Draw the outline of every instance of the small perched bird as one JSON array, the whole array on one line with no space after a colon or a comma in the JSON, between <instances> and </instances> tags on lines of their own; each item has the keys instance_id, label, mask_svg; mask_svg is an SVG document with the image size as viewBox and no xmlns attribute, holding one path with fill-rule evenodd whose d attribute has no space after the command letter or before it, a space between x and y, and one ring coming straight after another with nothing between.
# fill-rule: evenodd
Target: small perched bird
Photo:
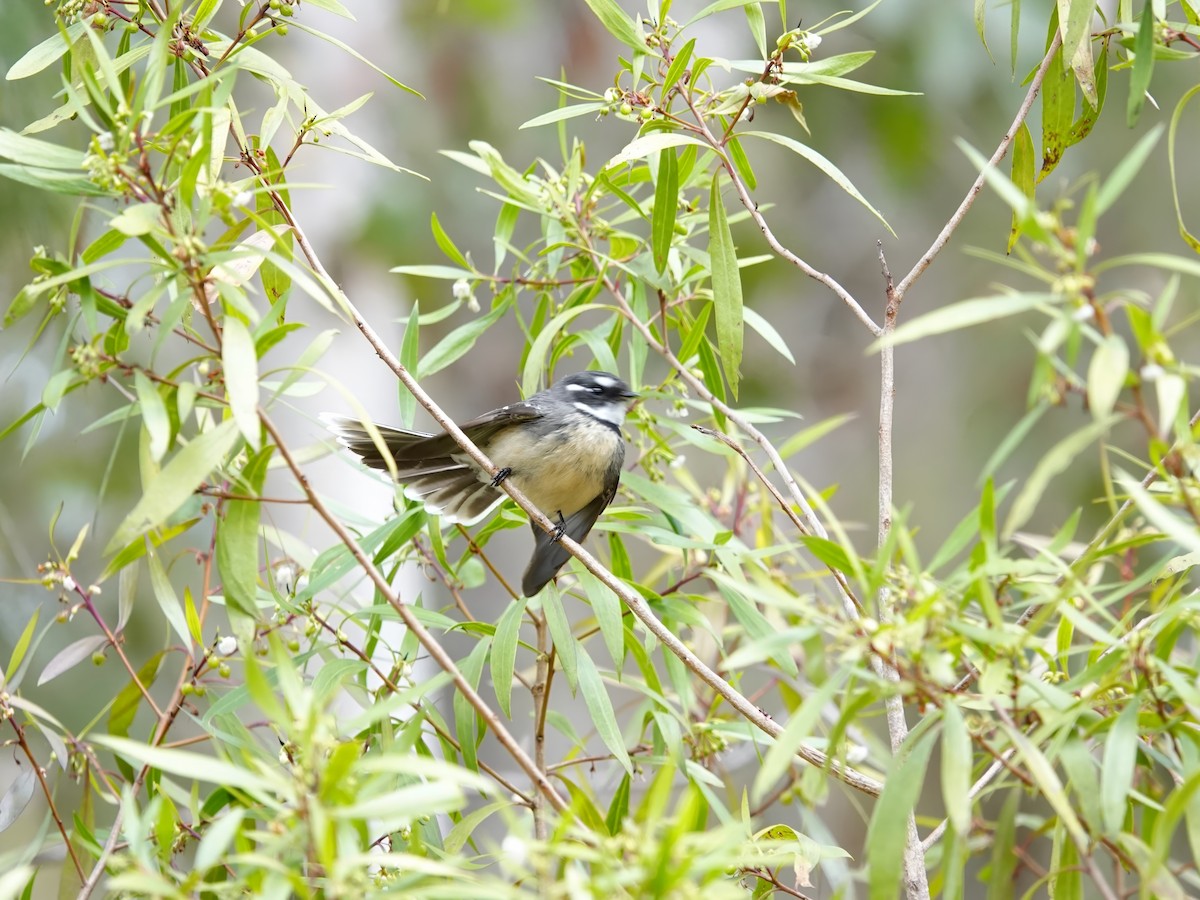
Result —
<instances>
[{"instance_id":1,"label":"small perched bird","mask_svg":"<svg viewBox=\"0 0 1200 900\"><path fill-rule=\"evenodd\" d=\"M447 433L435 434L375 425L395 464L397 481L405 485L405 496L423 501L427 510L467 524L480 520L505 496L499 485L508 478L541 511L559 524L552 535L531 523L536 546L521 583L524 596L534 596L550 581L570 557L559 541L563 533L582 542L617 491L624 458L624 440L621 431L629 403L636 395L622 379L604 372L588 371L570 375L524 401L496 409L461 425L462 430L499 469L494 479L479 468ZM332 416L326 421L339 441L372 468L389 471L389 464L360 420Z\"/></svg>"}]
</instances>

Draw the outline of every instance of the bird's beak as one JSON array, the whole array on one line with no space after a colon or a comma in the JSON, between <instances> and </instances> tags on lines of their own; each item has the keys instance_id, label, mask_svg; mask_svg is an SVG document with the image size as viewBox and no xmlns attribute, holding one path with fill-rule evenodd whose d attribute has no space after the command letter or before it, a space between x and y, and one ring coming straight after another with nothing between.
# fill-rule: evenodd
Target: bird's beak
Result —
<instances>
[{"instance_id":1,"label":"bird's beak","mask_svg":"<svg viewBox=\"0 0 1200 900\"><path fill-rule=\"evenodd\" d=\"M623 399L628 400L632 400L638 398L640 395L636 392L630 390L626 390L621 395Z\"/></svg>"}]
</instances>

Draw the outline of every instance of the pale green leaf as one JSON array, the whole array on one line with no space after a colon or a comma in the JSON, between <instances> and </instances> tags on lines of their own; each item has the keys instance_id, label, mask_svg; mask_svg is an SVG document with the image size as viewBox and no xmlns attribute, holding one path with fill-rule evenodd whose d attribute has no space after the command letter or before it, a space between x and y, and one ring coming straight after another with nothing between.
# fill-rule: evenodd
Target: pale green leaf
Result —
<instances>
[{"instance_id":1,"label":"pale green leaf","mask_svg":"<svg viewBox=\"0 0 1200 900\"><path fill-rule=\"evenodd\" d=\"M691 144L703 147L709 146L700 139L686 133L658 131L636 138L618 153L606 162L603 168L608 169L645 157L662 150L679 146Z\"/></svg>"},{"instance_id":2,"label":"pale green leaf","mask_svg":"<svg viewBox=\"0 0 1200 900\"><path fill-rule=\"evenodd\" d=\"M599 672L582 644L579 644L577 653L579 686L589 713L597 732L606 746L627 773L632 774L632 764L624 744L611 701Z\"/></svg>"},{"instance_id":3,"label":"pale green leaf","mask_svg":"<svg viewBox=\"0 0 1200 900\"><path fill-rule=\"evenodd\" d=\"M66 27L66 36L57 32L44 40L29 50L9 68L5 76L6 80L13 81L25 78L39 73L60 59L90 25L84 20L80 20Z\"/></svg>"},{"instance_id":4,"label":"pale green leaf","mask_svg":"<svg viewBox=\"0 0 1200 900\"><path fill-rule=\"evenodd\" d=\"M622 43L636 51L642 53L646 52L646 47L639 37L634 22L615 0L586 0L587 4L606 29Z\"/></svg>"},{"instance_id":5,"label":"pale green leaf","mask_svg":"<svg viewBox=\"0 0 1200 900\"><path fill-rule=\"evenodd\" d=\"M516 653L521 625L527 600L524 596L513 601L501 616L496 626L490 662L491 679L500 709L511 719L511 694L514 677Z\"/></svg>"},{"instance_id":6,"label":"pale green leaf","mask_svg":"<svg viewBox=\"0 0 1200 900\"><path fill-rule=\"evenodd\" d=\"M1077 456L1103 436L1115 424L1113 419L1094 422L1063 438L1043 456L1027 479L1011 508L1004 529L1004 535L1009 536L1025 524L1045 495L1050 482L1069 467Z\"/></svg>"},{"instance_id":7,"label":"pale green leaf","mask_svg":"<svg viewBox=\"0 0 1200 900\"><path fill-rule=\"evenodd\" d=\"M1109 209L1120 195L1128 186L1143 166L1161 135L1163 128L1161 122L1144 135L1133 148L1122 154L1120 161L1109 176L1099 188L1096 198L1096 215L1099 216Z\"/></svg>"},{"instance_id":8,"label":"pale green leaf","mask_svg":"<svg viewBox=\"0 0 1200 900\"><path fill-rule=\"evenodd\" d=\"M713 297L718 347L725 376L735 400L738 394L744 335L743 299L739 268L719 184L720 172L714 174L711 185L709 212L709 251L711 264Z\"/></svg>"},{"instance_id":9,"label":"pale green leaf","mask_svg":"<svg viewBox=\"0 0 1200 900\"><path fill-rule=\"evenodd\" d=\"M246 326L236 317L228 316L225 321L222 348L222 365L231 414L240 432L252 448L257 449L260 443L261 428L258 416L259 389L258 374L258 364L254 340Z\"/></svg>"},{"instance_id":10,"label":"pale green leaf","mask_svg":"<svg viewBox=\"0 0 1200 900\"><path fill-rule=\"evenodd\" d=\"M895 233L881 213L863 196L846 176L827 158L812 148L794 139L770 132L747 131L739 133L744 137L756 137L770 141L791 150L814 165L830 178L844 191L868 209L887 229L894 237Z\"/></svg>"},{"instance_id":11,"label":"pale green leaf","mask_svg":"<svg viewBox=\"0 0 1200 900\"><path fill-rule=\"evenodd\" d=\"M222 461L238 436L234 421L228 420L196 436L172 458L153 480L142 497L118 527L104 552L110 554L122 548L148 529L160 526L194 493L196 489Z\"/></svg>"},{"instance_id":12,"label":"pale green leaf","mask_svg":"<svg viewBox=\"0 0 1200 900\"><path fill-rule=\"evenodd\" d=\"M128 760L174 775L189 784L194 780L200 780L234 790L243 790L270 808L277 808L276 792L290 793L287 781L269 776L267 771L240 767L211 756L185 750L153 746L142 742L115 736L99 734L91 737L93 742L106 747Z\"/></svg>"},{"instance_id":13,"label":"pale green leaf","mask_svg":"<svg viewBox=\"0 0 1200 900\"><path fill-rule=\"evenodd\" d=\"M597 114L609 105L605 102L589 102L564 106L537 116L525 122L519 126L520 129L533 128L584 115Z\"/></svg>"},{"instance_id":14,"label":"pale green leaf","mask_svg":"<svg viewBox=\"0 0 1200 900\"><path fill-rule=\"evenodd\" d=\"M1089 365L1087 379L1087 392L1089 408L1095 419L1107 419L1111 414L1119 397L1129 370L1129 349L1119 334L1110 334L1103 339L1094 352Z\"/></svg>"},{"instance_id":15,"label":"pale green leaf","mask_svg":"<svg viewBox=\"0 0 1200 900\"><path fill-rule=\"evenodd\" d=\"M155 386L142 370L138 369L135 373L135 388L143 423L149 435L149 448L151 456L156 463L161 461L168 449L171 430L170 419L163 398Z\"/></svg>"},{"instance_id":16,"label":"pale green leaf","mask_svg":"<svg viewBox=\"0 0 1200 900\"><path fill-rule=\"evenodd\" d=\"M1135 697L1115 719L1105 740L1103 764L1100 768L1100 789L1104 833L1113 836L1119 836L1124 826L1127 799L1134 786L1138 739L1138 720L1139 702Z\"/></svg>"},{"instance_id":17,"label":"pale green leaf","mask_svg":"<svg viewBox=\"0 0 1200 900\"><path fill-rule=\"evenodd\" d=\"M840 669L822 685L810 694L790 716L781 734L776 737L768 750L765 758L755 777L751 794L756 801L762 799L791 766L795 760L798 749L809 741L820 718L822 710L842 688L849 673L848 669Z\"/></svg>"},{"instance_id":18,"label":"pale green leaf","mask_svg":"<svg viewBox=\"0 0 1200 900\"><path fill-rule=\"evenodd\" d=\"M938 309L904 323L889 335L881 338L869 347L868 351L876 351L886 345L894 346L931 336L955 331L1022 313L1060 302L1062 298L1055 294L1032 293L1028 294L1008 294L968 299Z\"/></svg>"}]
</instances>

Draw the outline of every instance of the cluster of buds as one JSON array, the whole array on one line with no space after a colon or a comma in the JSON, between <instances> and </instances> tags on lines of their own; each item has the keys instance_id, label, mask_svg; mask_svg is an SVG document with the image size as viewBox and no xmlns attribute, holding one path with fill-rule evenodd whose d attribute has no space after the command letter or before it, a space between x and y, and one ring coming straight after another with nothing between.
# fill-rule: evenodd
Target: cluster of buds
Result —
<instances>
[{"instance_id":1,"label":"cluster of buds","mask_svg":"<svg viewBox=\"0 0 1200 900\"><path fill-rule=\"evenodd\" d=\"M89 20L93 25L100 26L105 24L107 17L106 3L101 0L44 0L44 5L48 7L55 7L55 17L64 24L70 24L82 20Z\"/></svg>"},{"instance_id":2,"label":"cluster of buds","mask_svg":"<svg viewBox=\"0 0 1200 900\"><path fill-rule=\"evenodd\" d=\"M610 87L605 91L604 98L606 106L601 109L599 114L604 117L611 112L626 120L633 121L648 121L661 116L650 96L639 92L626 90L615 87Z\"/></svg>"},{"instance_id":3,"label":"cluster of buds","mask_svg":"<svg viewBox=\"0 0 1200 900\"><path fill-rule=\"evenodd\" d=\"M103 376L106 368L104 361L99 351L93 343L85 343L71 347L70 354L72 363L81 376L88 380L92 380Z\"/></svg>"},{"instance_id":4,"label":"cluster of buds","mask_svg":"<svg viewBox=\"0 0 1200 900\"><path fill-rule=\"evenodd\" d=\"M116 150L116 141L112 132L104 132L93 136L83 162L83 167L87 172L89 180L98 187L107 192L123 193L128 190L129 176L127 168L129 161L129 154L127 142L123 141L121 150Z\"/></svg>"},{"instance_id":5,"label":"cluster of buds","mask_svg":"<svg viewBox=\"0 0 1200 900\"><path fill-rule=\"evenodd\" d=\"M781 35L777 42L777 55L782 55L790 49L797 51L803 61L808 61L812 53L820 44L822 40L820 36L804 30L800 28L796 28Z\"/></svg>"}]
</instances>

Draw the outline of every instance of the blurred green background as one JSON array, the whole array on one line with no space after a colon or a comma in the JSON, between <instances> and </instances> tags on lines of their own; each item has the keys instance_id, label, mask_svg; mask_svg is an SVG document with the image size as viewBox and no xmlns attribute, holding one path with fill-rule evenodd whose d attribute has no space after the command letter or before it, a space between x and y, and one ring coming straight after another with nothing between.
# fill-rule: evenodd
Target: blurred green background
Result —
<instances>
[{"instance_id":1,"label":"blurred green background","mask_svg":"<svg viewBox=\"0 0 1200 900\"><path fill-rule=\"evenodd\" d=\"M370 166L319 147L305 147L289 170L291 181L329 185L293 193L302 223L330 272L388 340L396 343L414 299L430 309L448 300L450 283L406 279L387 272L394 265L444 262L429 232L433 210L461 248L490 260L496 203L477 192L475 176L437 152L487 140L520 170L539 156L558 161L556 131L517 126L559 104L555 90L535 77L562 78L600 92L613 83L619 49L581 0L416 0L401 4L347 3L359 18L351 23L304 5L300 18L339 37L426 97L424 102L393 88L370 69L297 29L268 46L328 110L373 90L376 96L346 124L400 164L424 174L428 181ZM878 97L812 88L801 94L813 146L836 163L891 222L896 238L823 175L782 150L765 144L748 148L759 177L758 200L783 243L846 286L879 319L884 305L876 242L881 239L894 275L905 273L955 209L976 173L952 141L958 136L990 155L1026 92L1019 83L1041 57L1050 2L1024 2L1016 79L1008 71L1009 7L988 10L992 62L976 36L970 2L886 0L870 16L828 37L817 56L873 48L879 55L855 77L923 96ZM897 352L896 502L922 528L920 547L931 550L977 499L980 467L1024 412L1036 317L907 345ZM839 486L832 503L866 553L874 543L878 361L864 352L870 336L832 296L781 261L744 271L746 301L784 334L798 361L793 366L748 334L742 404L793 408L811 422L849 412L857 419L791 460L798 472L817 487ZM82 436L72 412L114 404L113 387L96 383L70 397L43 425L32 453L30 424L0 442L0 659L5 659L36 605L55 606L52 593L10 580L32 577L49 552L48 524L61 506L55 541L63 553L86 522L101 545L132 503L137 481L133 428L113 462L111 429ZM902 320L956 300L992 293L998 281L1031 288L997 266L963 254L969 245L1003 252L1009 229L1009 210L986 190L953 241L905 301ZM1159 65L1151 88L1155 100L1132 133L1124 124L1127 73L1112 73L1108 108L1095 131L1038 189L1043 202L1069 195L1086 173L1110 171L1143 132L1164 121L1194 79L1194 67ZM77 203L0 180L0 302L6 303L29 278L28 260L37 244L60 252ZM1188 252L1175 230L1164 140L1160 141L1146 169L1100 226L1101 253ZM520 336L513 324L501 324L465 359L429 380L426 388L455 416L467 416L514 399ZM33 406L54 363L62 332L35 336L36 316L0 333L0 427ZM396 421L396 382L352 330L344 330L322 367L349 387L379 420ZM112 662L100 673L77 670L29 693L77 729L94 716L85 684L110 697L123 678ZM33 79L0 83L0 125L18 129L48 111L60 79L54 68ZM50 12L38 3L8 3L0 40L0 72L54 30ZM1069 472L1035 520L1047 528L1100 493L1094 453ZM701 55L751 57L754 43L737 10L710 19L695 31ZM321 486L379 516L391 506L388 489L329 462L319 464ZM585 141L593 170L634 135L629 122L577 118L567 128ZM1055 413L997 480L1022 472L1056 439L1086 421L1077 401ZM318 437L309 415L346 404L328 389L288 423L289 433L309 442ZM790 4L790 15L810 26L848 5L842 0ZM1185 214L1200 225L1200 183L1192 157L1183 174ZM1163 276L1142 270L1101 286L1158 293ZM734 228L741 256L768 252L758 230L744 223ZM43 654L91 631L78 620L43 645ZM1180 148L1197 147L1199 106L1180 129ZM43 137L83 147L84 131L70 124ZM325 315L300 298L291 315L326 328ZM1184 282L1176 308L1186 316L1200 297L1196 282ZM266 109L267 93L245 83L242 103ZM786 130L787 110L770 105L758 111ZM326 536L303 520L294 527L319 547ZM680 21L704 4L679 2L672 14ZM114 470L101 505L95 499L110 464ZM768 9L768 30L777 31L778 18ZM794 424L767 430L783 438ZM2 786L12 760L0 760Z\"/></svg>"}]
</instances>

